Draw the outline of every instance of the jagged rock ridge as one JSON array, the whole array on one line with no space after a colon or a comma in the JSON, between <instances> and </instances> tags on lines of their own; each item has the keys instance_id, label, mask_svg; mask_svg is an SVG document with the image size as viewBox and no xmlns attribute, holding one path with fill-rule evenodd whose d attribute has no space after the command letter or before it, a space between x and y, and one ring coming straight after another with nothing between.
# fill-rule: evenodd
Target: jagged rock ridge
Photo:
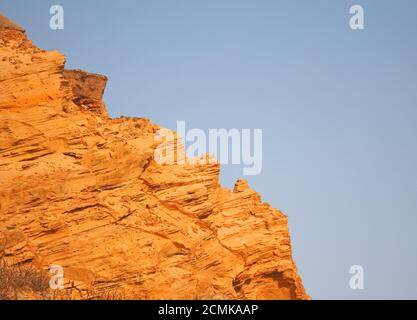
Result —
<instances>
[{"instance_id":1,"label":"jagged rock ridge","mask_svg":"<svg viewBox=\"0 0 417 320\"><path fill-rule=\"evenodd\" d=\"M60 52L40 50L27 39L24 29L1 16L0 28L0 255L16 263L31 263L39 268L57 265L63 266L66 284L81 290L105 290L116 288L132 299L190 299L203 298L274 299L308 299L291 255L291 248L286 215L261 201L259 195L243 180L238 181L233 192L219 185L219 164L196 165L188 164L160 165L154 161L155 133L161 128L144 118L108 118L102 98L107 78L77 70L64 70L65 58Z\"/></svg>"}]
</instances>

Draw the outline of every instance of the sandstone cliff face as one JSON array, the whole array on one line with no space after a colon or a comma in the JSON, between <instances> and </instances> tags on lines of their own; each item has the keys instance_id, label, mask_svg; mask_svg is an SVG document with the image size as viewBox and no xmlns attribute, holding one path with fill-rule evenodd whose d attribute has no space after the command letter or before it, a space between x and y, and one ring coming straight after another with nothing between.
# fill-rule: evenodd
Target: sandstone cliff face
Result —
<instances>
[{"instance_id":1,"label":"sandstone cliff face","mask_svg":"<svg viewBox=\"0 0 417 320\"><path fill-rule=\"evenodd\" d=\"M308 299L293 261L286 215L261 201L259 195L243 180L238 181L233 191L219 186L219 164L200 165L184 164L160 165L154 160L155 134L160 128L146 119L136 118L110 119L101 100L107 78L77 70L64 71L65 59L61 53L40 50L28 40L22 28L1 17L0 22L0 255L15 263L30 263L41 269L55 264L63 266L66 286L73 286L82 294L83 290L99 290L118 289L129 299L194 299L227 298L250 299Z\"/></svg>"}]
</instances>

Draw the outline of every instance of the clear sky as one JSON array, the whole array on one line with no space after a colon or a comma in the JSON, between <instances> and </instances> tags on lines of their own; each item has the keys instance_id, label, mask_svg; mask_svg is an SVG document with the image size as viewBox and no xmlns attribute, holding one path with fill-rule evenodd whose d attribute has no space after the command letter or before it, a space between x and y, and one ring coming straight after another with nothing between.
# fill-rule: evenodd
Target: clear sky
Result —
<instances>
[{"instance_id":1,"label":"clear sky","mask_svg":"<svg viewBox=\"0 0 417 320\"><path fill-rule=\"evenodd\" d=\"M263 172L249 179L250 185L261 193L264 200L288 214L295 260L306 288L313 298L348 299L375 298L417 298L417 1L312 0L160 0L134 1L0 0L0 11L26 28L31 39L41 48L58 50L66 55L68 68L79 68L107 75L109 80L105 98L110 115L144 116L161 125L175 130L177 120L185 120L188 128L263 128ZM49 7L60 3L65 9L65 30L52 31L49 27ZM349 7L355 4L363 5L365 12L365 30L354 31L349 28ZM357 264L362 265L365 273L365 290L351 291L349 267ZM242 166L224 165L222 169L222 184L231 187L242 174Z\"/></svg>"}]
</instances>

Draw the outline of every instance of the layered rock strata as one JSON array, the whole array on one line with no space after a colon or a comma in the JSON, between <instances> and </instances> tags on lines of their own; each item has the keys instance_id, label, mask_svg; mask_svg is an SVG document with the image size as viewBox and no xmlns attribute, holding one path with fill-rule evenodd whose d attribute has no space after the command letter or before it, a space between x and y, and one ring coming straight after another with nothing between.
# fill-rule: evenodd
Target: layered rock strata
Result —
<instances>
[{"instance_id":1,"label":"layered rock strata","mask_svg":"<svg viewBox=\"0 0 417 320\"><path fill-rule=\"evenodd\" d=\"M219 186L219 164L181 164L159 165L153 157L159 143L153 139L160 127L143 118L109 118L102 100L106 77L77 70L65 70L65 58L60 52L41 50L28 40L23 29L2 16L0 22L0 256L14 263L30 263L40 269L46 269L53 264L64 267L65 285L75 287L80 294L85 290L119 290L128 299L208 299L225 298L248 299L308 299L292 258L287 216L262 201L258 193L250 188L245 180L239 180L233 191Z\"/></svg>"}]
</instances>

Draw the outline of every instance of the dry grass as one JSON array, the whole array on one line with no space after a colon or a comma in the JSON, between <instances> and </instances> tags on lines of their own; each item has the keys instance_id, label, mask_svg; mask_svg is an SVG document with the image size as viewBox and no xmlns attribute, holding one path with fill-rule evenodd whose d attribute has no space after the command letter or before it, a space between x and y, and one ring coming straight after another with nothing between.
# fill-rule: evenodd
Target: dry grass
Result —
<instances>
[{"instance_id":1,"label":"dry grass","mask_svg":"<svg viewBox=\"0 0 417 320\"><path fill-rule=\"evenodd\" d=\"M81 291L73 286L62 290L52 290L49 286L50 275L45 271L41 271L29 264L15 264L7 263L4 259L0 257L0 300L122 300L126 298L116 289L109 289L107 288L99 290L85 290Z\"/></svg>"},{"instance_id":2,"label":"dry grass","mask_svg":"<svg viewBox=\"0 0 417 320\"><path fill-rule=\"evenodd\" d=\"M23 265L15 264L8 264L4 259L0 259L0 300L15 300L26 295L30 295L42 297L46 294L49 288L49 279L47 274L36 269L32 266L27 264Z\"/></svg>"},{"instance_id":3,"label":"dry grass","mask_svg":"<svg viewBox=\"0 0 417 320\"><path fill-rule=\"evenodd\" d=\"M50 290L50 295L48 298L51 300L123 300L125 299L124 295L117 290L108 289L98 290L79 290L74 287L70 287L62 290Z\"/></svg>"}]
</instances>

